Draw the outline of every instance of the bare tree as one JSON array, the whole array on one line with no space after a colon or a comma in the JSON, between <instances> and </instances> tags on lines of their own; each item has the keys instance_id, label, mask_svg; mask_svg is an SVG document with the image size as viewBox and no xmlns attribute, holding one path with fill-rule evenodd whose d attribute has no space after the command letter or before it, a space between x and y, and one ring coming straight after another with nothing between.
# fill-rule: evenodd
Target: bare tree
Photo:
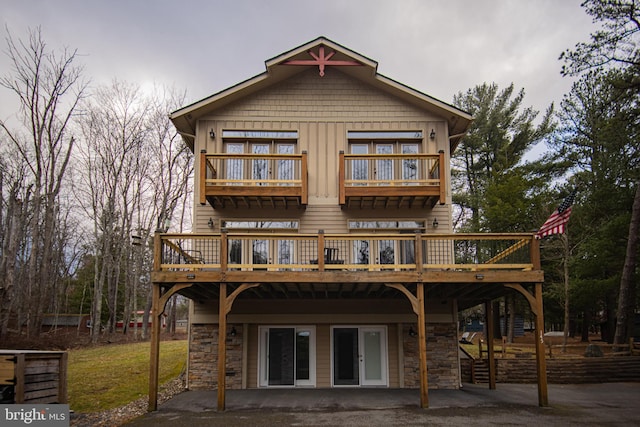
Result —
<instances>
[{"instance_id":1,"label":"bare tree","mask_svg":"<svg viewBox=\"0 0 640 427\"><path fill-rule=\"evenodd\" d=\"M22 312L26 314L27 337L39 334L42 315L47 310L55 284L58 279L54 261L60 248L56 241L60 225L58 220L60 213L58 201L74 144L74 139L69 133L70 123L77 111L77 106L84 96L87 84L82 78L82 67L75 66L77 51L65 49L58 53L49 50L42 37L41 32L38 28L29 32L28 41L16 40L9 33L6 39L8 56L12 66L11 72L0 79L0 85L12 92L19 102L22 127L15 129L4 121L0 121L0 127L17 154L17 160L25 165L24 179L21 183L22 205L28 200L29 219L23 223L25 227L24 241L26 250L24 261L25 286ZM3 286L2 306L12 308L14 277ZM16 250L15 240L7 243L7 251ZM17 188L14 188L12 197L15 204L19 201ZM13 257L19 254L3 253L3 257ZM27 219L13 216L11 221ZM8 263L6 269L15 268Z\"/></svg>"}]
</instances>

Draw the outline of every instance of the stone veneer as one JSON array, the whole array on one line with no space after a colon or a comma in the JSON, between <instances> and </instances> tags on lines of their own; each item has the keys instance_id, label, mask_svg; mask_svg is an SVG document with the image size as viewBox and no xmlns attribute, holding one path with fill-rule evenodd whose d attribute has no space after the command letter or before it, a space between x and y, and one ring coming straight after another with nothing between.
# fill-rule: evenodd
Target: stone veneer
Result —
<instances>
[{"instance_id":1,"label":"stone veneer","mask_svg":"<svg viewBox=\"0 0 640 427\"><path fill-rule=\"evenodd\" d=\"M427 376L429 389L459 389L457 328L455 323L426 324L427 346ZM417 333L417 325L404 325L403 330L403 336L408 337L404 342L404 380L405 388L420 388L419 375L418 337L409 337L409 331L411 327Z\"/></svg>"},{"instance_id":2,"label":"stone veneer","mask_svg":"<svg viewBox=\"0 0 640 427\"><path fill-rule=\"evenodd\" d=\"M214 356L217 352L218 344L218 324L192 324L189 346L189 365L188 380L189 388L193 390L202 389L217 389L217 362ZM229 324L227 328L226 389L240 389L242 384L242 326ZM236 331L235 336L229 336L233 327Z\"/></svg>"},{"instance_id":3,"label":"stone veneer","mask_svg":"<svg viewBox=\"0 0 640 427\"><path fill-rule=\"evenodd\" d=\"M427 339L427 359L428 381L430 389L459 389L458 362L457 354L458 348L456 327L455 323L439 323L426 325ZM218 326L214 324L192 324L189 348L189 365L188 380L189 388L193 390L202 389L217 389L217 363L213 355L217 353L218 341ZM227 378L226 385L227 389L240 389L242 385L242 326L229 324L227 330ZM408 324L403 326L404 346L404 383L406 388L416 388L420 387L419 376L418 342L417 337L409 337L409 331L412 326L416 332L417 326ZM232 337L228 335L234 326L237 334Z\"/></svg>"}]
</instances>

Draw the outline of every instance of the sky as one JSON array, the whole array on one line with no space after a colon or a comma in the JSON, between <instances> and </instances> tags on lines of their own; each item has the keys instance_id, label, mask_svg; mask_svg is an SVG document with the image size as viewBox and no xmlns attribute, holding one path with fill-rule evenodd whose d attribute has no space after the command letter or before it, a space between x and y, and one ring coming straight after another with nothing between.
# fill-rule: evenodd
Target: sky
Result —
<instances>
[{"instance_id":1,"label":"sky","mask_svg":"<svg viewBox=\"0 0 640 427\"><path fill-rule=\"evenodd\" d=\"M1 33L0 74L4 76L12 70L6 54L6 39L8 32L16 39L27 39L28 30L40 26L43 38L52 49L77 49L78 59L93 87L109 85L115 78L147 88L157 85L173 86L187 93L187 105L265 71L265 61L302 44L323 36L377 62L379 73L450 104L455 95L485 82L495 83L502 89L513 83L516 89L525 89L524 106L543 112L553 101L557 106L573 81L560 75L560 53L581 41L587 41L595 26L580 6L581 0L265 0L145 0L0 0ZM0 119L6 120L16 111L8 91L0 87Z\"/></svg>"}]
</instances>

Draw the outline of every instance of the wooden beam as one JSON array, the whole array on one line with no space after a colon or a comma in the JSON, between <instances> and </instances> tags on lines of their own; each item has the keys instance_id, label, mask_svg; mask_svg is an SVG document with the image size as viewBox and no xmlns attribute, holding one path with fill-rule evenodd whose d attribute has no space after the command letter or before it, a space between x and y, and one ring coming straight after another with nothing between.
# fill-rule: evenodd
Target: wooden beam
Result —
<instances>
[{"instance_id":1,"label":"wooden beam","mask_svg":"<svg viewBox=\"0 0 640 427\"><path fill-rule=\"evenodd\" d=\"M157 283L152 283L152 303L151 314L152 318L150 352L149 391L148 411L157 411L158 379L159 375L158 371L159 367L159 337L160 329L158 312L159 308L160 290L160 285Z\"/></svg>"},{"instance_id":2,"label":"wooden beam","mask_svg":"<svg viewBox=\"0 0 640 427\"><path fill-rule=\"evenodd\" d=\"M417 283L417 290L418 318L419 359L420 387L420 404L421 408L428 408L428 380L426 348L426 335L425 314L424 283Z\"/></svg>"},{"instance_id":3,"label":"wooden beam","mask_svg":"<svg viewBox=\"0 0 640 427\"><path fill-rule=\"evenodd\" d=\"M489 389L494 390L496 389L495 355L494 352L494 327L495 329L494 314L492 301L488 300L485 304L486 327L487 331L487 358L489 377Z\"/></svg>"},{"instance_id":4,"label":"wooden beam","mask_svg":"<svg viewBox=\"0 0 640 427\"><path fill-rule=\"evenodd\" d=\"M537 283L535 286L535 293L536 307L538 314L535 319L536 349L536 361L538 381L538 390L539 406L544 407L549 406L548 397L547 378L545 352L544 337L544 325L543 306L542 283Z\"/></svg>"},{"instance_id":5,"label":"wooden beam","mask_svg":"<svg viewBox=\"0 0 640 427\"><path fill-rule=\"evenodd\" d=\"M219 300L218 342L218 353L217 368L218 372L217 379L217 408L220 412L225 410L226 400L225 392L226 390L226 317L228 312L227 308L226 283L220 283Z\"/></svg>"}]
</instances>

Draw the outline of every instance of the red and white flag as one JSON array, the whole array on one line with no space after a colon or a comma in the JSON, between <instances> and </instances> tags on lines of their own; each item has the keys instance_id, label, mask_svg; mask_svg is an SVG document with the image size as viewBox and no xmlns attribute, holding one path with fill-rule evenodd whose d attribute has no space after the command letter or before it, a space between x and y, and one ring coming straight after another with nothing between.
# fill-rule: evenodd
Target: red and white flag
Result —
<instances>
[{"instance_id":1,"label":"red and white flag","mask_svg":"<svg viewBox=\"0 0 640 427\"><path fill-rule=\"evenodd\" d=\"M576 190L573 190L570 195L566 198L548 219L544 223L536 234L536 238L543 238L549 235L558 234L563 234L572 211L572 205L575 199L576 194Z\"/></svg>"}]
</instances>

